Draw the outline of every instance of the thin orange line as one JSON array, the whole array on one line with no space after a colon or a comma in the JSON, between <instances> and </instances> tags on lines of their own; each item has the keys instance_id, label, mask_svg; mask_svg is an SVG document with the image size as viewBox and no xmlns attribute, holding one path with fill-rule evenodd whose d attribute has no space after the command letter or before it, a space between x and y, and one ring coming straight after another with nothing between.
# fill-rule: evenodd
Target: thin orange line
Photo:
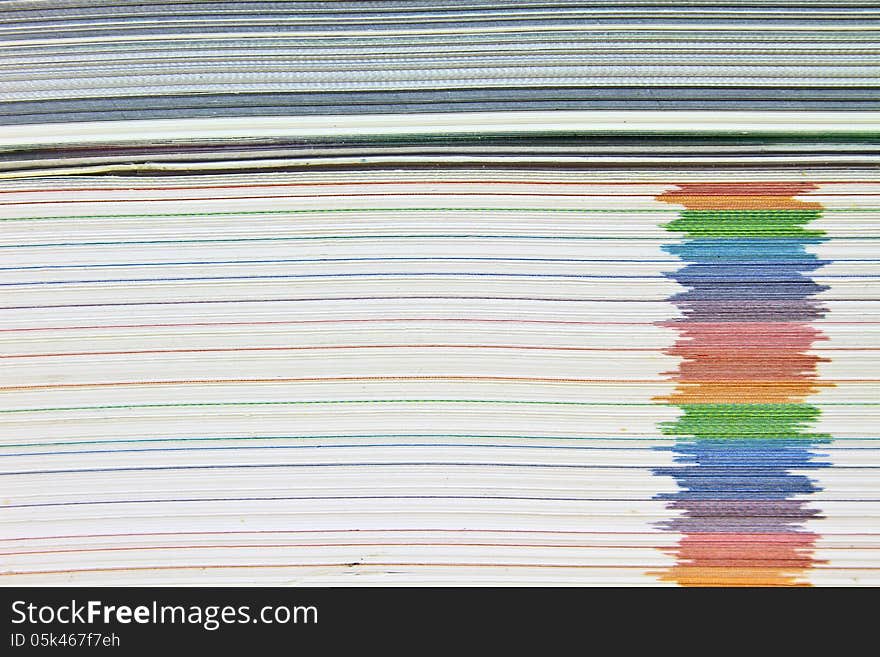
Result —
<instances>
[{"instance_id":1,"label":"thin orange line","mask_svg":"<svg viewBox=\"0 0 880 657\"><path fill-rule=\"evenodd\" d=\"M619 569L645 571L657 568L657 565L623 565L521 563L487 563L453 562L438 563L424 562L323 562L306 564L196 564L175 566L171 565L154 566L110 567L32 571L4 571L0 576L13 576L97 572L116 572L162 570L191 570L244 568L253 569L286 568L366 567L488 567L515 568L544 568L563 569L567 568L588 569ZM807 570L880 571L880 567L826 567L814 565L810 568L798 568L798 570ZM755 567L748 569L754 571L767 571L775 573L779 571L780 567ZM751 585L743 582L743 586Z\"/></svg>"},{"instance_id":2,"label":"thin orange line","mask_svg":"<svg viewBox=\"0 0 880 657\"><path fill-rule=\"evenodd\" d=\"M201 196L169 198L74 199L0 202L1 206L33 205L75 203L104 203L209 201L298 198L329 198L415 196L442 196L446 195L463 196L511 196L538 197L641 198L656 198L657 194L612 194L570 193L490 192L471 192L460 191L451 193L443 192L351 193L297 194L261 195L253 196ZM801 194L796 196L812 197L839 196L843 197L858 196L876 196L880 193L828 193L826 194ZM732 194L700 194L699 196L709 198L729 198ZM737 197L780 196L768 194L751 194L746 190ZM590 208L583 208L586 213ZM358 183L343 183L354 185Z\"/></svg>"},{"instance_id":3,"label":"thin orange line","mask_svg":"<svg viewBox=\"0 0 880 657\"><path fill-rule=\"evenodd\" d=\"M486 547L587 548L611 548L616 549L639 548L665 550L675 548L673 543L658 545L565 544L529 543L480 543L458 542L363 542L361 543L305 543L222 545L179 545L157 546L127 546L96 548L85 548L7 552L0 552L0 556L12 556L48 554L152 550L204 549L292 548L333 547L377 547L381 546L396 547L422 546L427 547ZM867 549L880 549L876 547ZM717 545L727 545L719 543Z\"/></svg>"},{"instance_id":4,"label":"thin orange line","mask_svg":"<svg viewBox=\"0 0 880 657\"><path fill-rule=\"evenodd\" d=\"M437 563L423 562L368 562L364 563L340 562L323 562L306 564L197 564L176 566L168 565L155 566L109 567L31 571L8 571L0 572L0 576L55 574L85 572L122 572L129 571L215 569L250 568L256 569L273 568L311 568L364 566L377 567L435 567L518 567L541 568L576 568L589 569L606 568L638 570L642 571L658 567L659 566L572 564L554 564L534 563L530 564L514 563L478 563L456 562ZM767 568L775 572L779 568Z\"/></svg>"},{"instance_id":5,"label":"thin orange line","mask_svg":"<svg viewBox=\"0 0 880 657\"><path fill-rule=\"evenodd\" d=\"M380 528L371 530L353 529L275 530L247 530L160 532L136 532L101 534L56 535L4 538L0 538L0 543L7 541L51 540L66 539L131 537L156 536L180 536L193 535L197 536L251 534L259 535L266 534L286 534L355 533L364 534L373 532L388 533L396 532L403 533L486 533L519 534L526 533L539 534L584 535L607 535L658 536L658 532L630 532L567 530L488 529L470 529L466 528L456 529L432 528ZM822 533L822 537L837 536L880 537L880 532L870 533L834 533ZM776 538L781 534L772 532L763 534L759 532L748 532L749 536L764 536Z\"/></svg>"},{"instance_id":6,"label":"thin orange line","mask_svg":"<svg viewBox=\"0 0 880 657\"><path fill-rule=\"evenodd\" d=\"M290 548L337 547L407 547L411 546L430 547L482 547L569 548L592 549L604 548L615 549L644 549L667 550L676 548L675 544L638 544L634 545L618 544L567 544L545 543L507 543L441 542L362 542L358 543L302 543L256 544L180 545L154 546L124 546L112 547L0 552L0 556L15 556L45 554L155 550L203 549ZM819 548L814 547L810 549L833 550L880 550L880 546L866 546L855 548L844 546L830 546ZM713 542L713 547L739 547L742 543L734 542Z\"/></svg>"},{"instance_id":7,"label":"thin orange line","mask_svg":"<svg viewBox=\"0 0 880 657\"><path fill-rule=\"evenodd\" d=\"M95 351L87 352L56 352L0 355L0 359L23 359L27 358L126 355L186 353L212 353L339 350L372 349L419 349L423 348L462 349L498 349L552 351L617 352L665 353L669 350L680 350L682 346L658 348L622 348L562 346L468 344L425 344L328 345L249 347L131 350ZM880 351L880 348L868 347L825 349L820 347L809 351ZM693 346L694 350L712 351L709 347ZM754 351L758 349L744 349L739 350ZM773 349L774 353L781 350ZM724 348L718 346L716 350Z\"/></svg>"},{"instance_id":8,"label":"thin orange line","mask_svg":"<svg viewBox=\"0 0 880 657\"><path fill-rule=\"evenodd\" d=\"M267 321L247 322L205 322L111 325L95 325L44 327L0 328L0 333L10 332L59 331L72 330L133 328L159 328L217 326L249 326L350 323L409 322L496 323L564 325L635 326L658 326L658 322L635 322L539 320L478 318L428 318L396 318L362 319ZM880 325L880 322L867 321L857 322L815 321L811 322L787 322L798 326L851 325Z\"/></svg>"},{"instance_id":9,"label":"thin orange line","mask_svg":"<svg viewBox=\"0 0 880 657\"><path fill-rule=\"evenodd\" d=\"M378 185L456 185L460 184L471 185L490 185L494 184L517 185L585 185L640 186L650 187L663 186L680 186L680 183L670 182L593 181L555 181L452 180L438 181L420 180L418 181L344 181L330 182L326 181L229 185L158 186L138 187L134 189L140 191L155 190L159 191L197 189L232 189L294 187L307 186ZM92 187L90 188L71 188L0 190L0 194L55 192L99 191L131 191L127 188ZM867 181L814 181L815 185L848 184L880 184L880 179ZM745 189L751 184L760 188L767 183L760 181L744 181L735 183ZM710 183L699 181L704 184L735 184L733 183ZM774 181L774 183L783 183L787 181Z\"/></svg>"},{"instance_id":10,"label":"thin orange line","mask_svg":"<svg viewBox=\"0 0 880 657\"><path fill-rule=\"evenodd\" d=\"M764 381L744 380L728 381L714 380L681 382L675 379L591 379L569 378L530 377L476 376L453 375L438 375L434 376L371 376L329 377L265 378L241 379L207 379L99 382L44 384L39 384L16 386L0 386L0 391L11 391L68 388L87 388L146 385L150 386L173 385L253 383L297 383L320 382L371 381L437 381L441 380L472 381L537 382L556 383L590 383L626 385L633 384L675 384L712 385L716 384L760 386L774 388L797 384L821 384L880 383L880 379L848 379L844 380L808 379L793 381Z\"/></svg>"},{"instance_id":11,"label":"thin orange line","mask_svg":"<svg viewBox=\"0 0 880 657\"><path fill-rule=\"evenodd\" d=\"M89 356L180 353L214 353L264 351L304 351L327 350L425 348L474 349L510 349L552 351L630 351L663 353L660 349L639 348L623 349L598 348L567 346L494 345L478 344L376 344L374 345L320 345L298 346L248 347L174 349L130 350L81 352L60 352L2 355L1 359L12 359L50 357Z\"/></svg>"}]
</instances>

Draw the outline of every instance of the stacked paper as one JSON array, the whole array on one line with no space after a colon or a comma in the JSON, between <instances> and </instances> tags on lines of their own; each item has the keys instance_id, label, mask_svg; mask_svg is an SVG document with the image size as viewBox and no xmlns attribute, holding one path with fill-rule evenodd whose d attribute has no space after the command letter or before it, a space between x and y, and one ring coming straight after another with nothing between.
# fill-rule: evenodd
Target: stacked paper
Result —
<instances>
[{"instance_id":1,"label":"stacked paper","mask_svg":"<svg viewBox=\"0 0 880 657\"><path fill-rule=\"evenodd\" d=\"M112 3L5 2L0 53L0 585L92 584L505 585L880 585L880 448L877 443L880 336L880 178L877 174L876 10L867 3L592 3L355 2Z\"/></svg>"}]
</instances>

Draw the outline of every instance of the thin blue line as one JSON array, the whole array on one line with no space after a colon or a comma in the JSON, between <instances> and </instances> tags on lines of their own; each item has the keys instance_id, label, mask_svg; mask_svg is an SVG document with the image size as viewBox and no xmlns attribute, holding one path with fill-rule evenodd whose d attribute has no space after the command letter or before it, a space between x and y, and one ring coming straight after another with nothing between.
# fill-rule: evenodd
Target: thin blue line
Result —
<instances>
[{"instance_id":1,"label":"thin blue line","mask_svg":"<svg viewBox=\"0 0 880 657\"><path fill-rule=\"evenodd\" d=\"M534 274L463 272L386 272L384 273L360 273L265 275L198 277L166 277L127 279L77 279L61 281L41 281L6 283L0 283L0 286L57 285L101 283L171 282L179 281L246 280L296 279L318 279L335 278L380 277L464 276L510 278L592 279L602 279L615 278L641 280L646 279L664 280L665 276L593 275Z\"/></svg>"},{"instance_id":2,"label":"thin blue line","mask_svg":"<svg viewBox=\"0 0 880 657\"><path fill-rule=\"evenodd\" d=\"M31 281L7 283L0 283L0 287L11 287L89 284L153 282L237 281L260 280L357 278L424 277L538 278L547 279L593 279L604 280L615 279L638 280L666 280L667 276L600 275L515 273L470 272L382 272L376 273L293 274L233 276L191 277L167 277L120 279L77 279L58 281ZM700 278L686 281L687 284L698 282L702 284L711 283L751 283L758 282L771 284L804 283L803 279L769 280L755 276L739 280L714 280L710 278ZM843 279L880 279L880 275L862 274L848 274L846 275L814 275L818 279L832 278Z\"/></svg>"},{"instance_id":3,"label":"thin blue line","mask_svg":"<svg viewBox=\"0 0 880 657\"><path fill-rule=\"evenodd\" d=\"M13 310L63 308L109 307L174 305L236 304L243 303L276 303L322 301L356 301L423 300L427 299L442 300L474 300L527 301L563 303L644 303L666 304L671 302L666 298L650 299L611 299L564 297L539 297L464 295L398 295L390 296L372 295L352 297L302 297L267 299L262 298L246 299L199 299L176 301L158 301L58 304L45 304L25 306L0 306L0 310ZM838 302L879 302L880 298L839 298L805 299L801 297L780 298L766 297L741 298L737 297L723 300L699 300L687 301L686 304L691 307L707 303L712 304L718 301L811 301L815 303Z\"/></svg>"},{"instance_id":4,"label":"thin blue line","mask_svg":"<svg viewBox=\"0 0 880 657\"><path fill-rule=\"evenodd\" d=\"M82 268L155 266L249 264L304 263L337 262L407 261L491 261L532 262L587 262L606 263L610 262L631 263L645 262L650 263L676 263L681 261L676 259L656 260L610 260L566 258L513 258L491 257L452 257L436 256L424 257L415 256L411 257L365 257L343 258L287 259L241 260L152 262L136 263L87 264L77 265L44 265L21 267L0 267L0 271L31 269L59 269ZM793 263L806 262L811 262L810 259Z\"/></svg>"},{"instance_id":5,"label":"thin blue line","mask_svg":"<svg viewBox=\"0 0 880 657\"><path fill-rule=\"evenodd\" d=\"M463 443L353 443L349 444L291 445L262 445L201 447L147 448L120 449L110 450L81 450L38 452L25 452L0 454L0 458L7 457L83 454L108 454L138 452L159 452L241 450L284 449L332 449L368 447L372 448L393 447L430 447L479 448L536 449L585 450L624 451L654 451L654 447L619 447L556 445L522 445Z\"/></svg>"},{"instance_id":6,"label":"thin blue line","mask_svg":"<svg viewBox=\"0 0 880 657\"><path fill-rule=\"evenodd\" d=\"M658 447L617 447L574 445L527 445L479 443L352 443L348 444L282 445L261 445L147 448L75 450L35 452L21 452L0 454L0 458L7 457L38 456L62 456L76 454L105 454L151 452L192 452L215 451L279 449L325 449L403 447L434 447L524 449L579 450L606 451L643 451L652 452L657 451ZM776 454L785 449L790 449L794 446L786 444L774 449L767 447L752 448L739 446L733 447L718 447L714 454L735 453L746 455ZM880 451L880 447L843 447L831 449L855 451ZM805 441L809 444L796 446L805 449L823 451L830 448ZM790 461L783 456L774 462L786 463ZM668 446L663 451L671 451L675 446Z\"/></svg>"},{"instance_id":7,"label":"thin blue line","mask_svg":"<svg viewBox=\"0 0 880 657\"><path fill-rule=\"evenodd\" d=\"M51 269L123 268L136 267L202 265L252 264L305 263L338 262L407 261L490 261L513 262L565 262L588 263L629 263L674 264L683 263L681 259L654 260L650 259L607 259L551 258L512 258L490 257L449 257L441 256L419 257L368 257L346 258L288 259L242 260L148 262L136 263L101 263L66 265L41 265L10 267L0 267L0 271L13 271ZM816 258L787 261L726 261L722 255L713 259L723 260L728 266L750 266L754 265L769 266L785 266L814 263ZM834 258L832 263L849 262L867 263L880 262L880 259L842 259Z\"/></svg>"},{"instance_id":8,"label":"thin blue line","mask_svg":"<svg viewBox=\"0 0 880 657\"><path fill-rule=\"evenodd\" d=\"M375 438L383 437L395 439L406 438L482 438L496 440L548 440L587 441L591 440L640 442L647 441L674 444L679 443L684 437L661 435L634 438L623 436L602 437L598 436L497 435L467 434L332 434L326 435L226 436L187 436L160 438L139 438L101 441L91 440L33 443L22 443L6 445L0 444L0 448L23 447L38 447L92 444L108 444L182 442L282 440L309 440ZM834 447L828 441L837 439L821 439L825 442L815 447L819 449L858 450L880 449L873 447ZM813 445L816 441L811 438L786 438L784 444L804 444ZM880 440L880 436L860 436L838 440ZM697 439L690 439L691 443Z\"/></svg>"},{"instance_id":9,"label":"thin blue line","mask_svg":"<svg viewBox=\"0 0 880 657\"><path fill-rule=\"evenodd\" d=\"M173 498L165 499L82 501L37 503L4 505L4 508L24 508L93 505L172 503L215 502L260 501L323 500L377 500L382 499L401 500L408 499L431 500L495 500L540 501L599 502L654 502L656 498L591 498L569 497L521 496L477 496L455 495L372 495L368 496L273 496L214 498ZM835 499L811 497L807 502L878 502L880 499ZM736 492L747 494L764 491L741 490ZM751 498L744 502L755 502ZM789 516L781 515L776 517L784 518ZM167 548L174 549L174 545Z\"/></svg>"},{"instance_id":10,"label":"thin blue line","mask_svg":"<svg viewBox=\"0 0 880 657\"><path fill-rule=\"evenodd\" d=\"M424 239L510 239L517 240L606 241L602 238L593 236L527 235L505 234L468 234L389 235L316 236L312 237L282 237L207 239L201 240L148 240L126 241L73 242L0 245L0 249L34 248L76 246L102 246L168 244L201 244L224 243L275 242L302 241L353 240ZM842 240L865 241L879 238L860 236L837 236L833 237L815 236L808 236L802 239L766 236L752 238L742 237L734 238L741 241L752 239L766 241L771 240L778 244L794 244L799 245ZM614 241L638 240L658 243L681 242L683 238L667 236L652 238L613 238ZM685 240L689 243L698 243L702 240L714 242L724 238L698 238Z\"/></svg>"},{"instance_id":11,"label":"thin blue line","mask_svg":"<svg viewBox=\"0 0 880 657\"><path fill-rule=\"evenodd\" d=\"M0 472L0 476L43 475L48 474L73 474L111 472L134 472L200 470L259 469L354 467L412 467L416 466L471 467L529 468L552 469L556 468L573 469L630 470L655 471L659 466L564 464L554 464L487 462L445 462L437 461L397 462L383 462L315 463L280 464L228 464L122 467L116 468L87 468L60 470L36 470L12 472ZM742 476L748 473L753 478L780 478L773 467L763 468L755 466L726 467ZM696 467L691 464L662 466L664 470L680 470L688 474L688 479L705 478L719 479L717 474L704 475L688 473ZM834 466L834 470L869 470L880 469L880 466ZM753 474L757 470L770 470L774 473L770 475ZM807 467L797 469L819 469L823 466Z\"/></svg>"}]
</instances>

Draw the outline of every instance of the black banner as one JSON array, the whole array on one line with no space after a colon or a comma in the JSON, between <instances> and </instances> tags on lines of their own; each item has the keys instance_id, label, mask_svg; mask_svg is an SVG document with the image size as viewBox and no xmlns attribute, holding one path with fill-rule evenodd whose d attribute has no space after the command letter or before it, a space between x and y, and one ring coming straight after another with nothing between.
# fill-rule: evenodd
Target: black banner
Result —
<instances>
[{"instance_id":1,"label":"black banner","mask_svg":"<svg viewBox=\"0 0 880 657\"><path fill-rule=\"evenodd\" d=\"M3 633L0 639L0 655L13 655L48 649L65 654L72 650L124 655L153 651L204 650L273 650L307 647L325 652L359 645L364 648L420 651L425 647L463 648L477 640L495 645L555 645L566 642L613 641L625 647L635 642L657 640L698 624L703 631L716 625L729 634L734 620L746 612L751 632L780 620L772 608L807 609L808 595L779 590L757 594L743 590L680 590L497 588L1 588ZM410 643L417 637L420 647Z\"/></svg>"}]
</instances>

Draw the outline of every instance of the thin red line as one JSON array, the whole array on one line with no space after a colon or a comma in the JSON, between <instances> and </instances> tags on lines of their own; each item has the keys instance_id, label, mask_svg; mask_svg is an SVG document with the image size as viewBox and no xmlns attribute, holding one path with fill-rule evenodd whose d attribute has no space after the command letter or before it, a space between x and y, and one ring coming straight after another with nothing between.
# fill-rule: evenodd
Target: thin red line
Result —
<instances>
[{"instance_id":1,"label":"thin red line","mask_svg":"<svg viewBox=\"0 0 880 657\"><path fill-rule=\"evenodd\" d=\"M140 550L212 549L261 548L290 548L382 546L394 547L425 546L501 547L572 548L629 548L664 549L677 547L673 544L647 545L560 544L536 543L477 543L455 542L408 542L404 543L386 542L363 542L361 543L301 543L225 545L178 545L156 546L126 546L95 548L82 548L9 552L0 552L0 556L10 556L91 552L133 551ZM880 549L880 547L860 548L861 549ZM854 549L852 548L834 548L838 549Z\"/></svg>"},{"instance_id":2,"label":"thin red line","mask_svg":"<svg viewBox=\"0 0 880 657\"><path fill-rule=\"evenodd\" d=\"M257 569L281 568L372 567L480 567L563 569L567 568L588 569L613 569L647 571L664 567L655 565L628 565L522 563L436 562L320 562L322 563L294 564L205 564L118 567L106 567L33 571L1 572L0 576L19 576L95 572L121 572L134 571L179 570L230 569L238 568ZM849 567L841 566L827 567L814 564L797 568L799 570L860 571L880 571L880 567ZM750 570L765 570L775 573L781 570L779 566L752 567ZM722 570L735 570L735 567L715 567ZM708 570L713 567L704 567L699 570ZM741 586L750 586L747 580Z\"/></svg>"},{"instance_id":3,"label":"thin red line","mask_svg":"<svg viewBox=\"0 0 880 657\"><path fill-rule=\"evenodd\" d=\"M521 185L606 185L666 187L686 185L689 183L665 182L594 181L553 181L453 180L437 181L422 180L418 181L374 181L273 183L228 185L159 186L135 187L137 191L156 190L219 189L274 188L282 187L364 185L484 185L488 184ZM5 193L75 192L82 191L131 191L132 188L83 187L81 188L71 188L0 190L0 194ZM751 186L764 187L768 181L757 181L718 182L698 181L704 184L731 184L740 185L746 190ZM880 184L880 179L863 181L813 181L812 184L820 185L841 184ZM800 183L805 181L769 181L771 184ZM803 193L798 196L809 196L811 193Z\"/></svg>"},{"instance_id":4,"label":"thin red line","mask_svg":"<svg viewBox=\"0 0 880 657\"><path fill-rule=\"evenodd\" d=\"M343 345L309 346L257 347L205 348L183 349L123 350L115 351L69 352L0 355L1 359L13 359L53 357L120 355L177 353L205 353L301 351L375 349L431 348L466 349L500 349L554 351L625 351L662 353L662 349L636 348L623 348L619 349L563 346L558 347L544 346L468 344L378 344L374 345Z\"/></svg>"},{"instance_id":5,"label":"thin red line","mask_svg":"<svg viewBox=\"0 0 880 657\"><path fill-rule=\"evenodd\" d=\"M66 388L100 387L151 385L227 384L232 383L288 383L360 381L424 381L447 380L500 381L509 382L513 381L559 383L601 383L605 384L622 383L673 383L673 380L625 380L579 379L529 377L473 376L439 376L394 376L328 377L278 378L258 379L208 379L110 382L58 384L43 384L19 386L1 386L0 391ZM873 381L857 379L852 382L871 382ZM822 383L834 383L823 379ZM799 381L790 383L802 383ZM775 386L778 382L772 382Z\"/></svg>"},{"instance_id":6,"label":"thin red line","mask_svg":"<svg viewBox=\"0 0 880 657\"><path fill-rule=\"evenodd\" d=\"M567 321L559 320L482 319L478 318L440 318L427 317L423 318L387 318L365 319L311 320L233 322L156 323L150 324L104 325L84 325L49 327L1 328L0 333L10 332L49 331L136 328L164 328L187 327L288 325L313 324L406 322L503 323L528 324L610 326L658 326L656 322ZM832 321L816 321L812 322L790 322L799 325L823 326L828 325L880 325L880 321L852 321L848 322Z\"/></svg>"},{"instance_id":7,"label":"thin red line","mask_svg":"<svg viewBox=\"0 0 880 657\"><path fill-rule=\"evenodd\" d=\"M442 196L446 195L463 196L496 196L555 197L628 198L655 198L656 194L600 194L578 193L539 193L517 192L467 192L460 191L452 193L436 192L365 193L261 195L257 196L222 196L163 198L80 199L21 201L0 202L0 206L33 205L75 203L113 203L207 201L261 199L308 198L386 197L401 196ZM875 194L867 193L836 193L808 195L801 195L809 198L831 196L880 196L880 192ZM693 196L727 198L732 194L695 194ZM764 196L745 193L737 196ZM583 208L583 212L589 212L591 208ZM669 212L675 212L675 208L669 208Z\"/></svg>"},{"instance_id":8,"label":"thin red line","mask_svg":"<svg viewBox=\"0 0 880 657\"><path fill-rule=\"evenodd\" d=\"M834 380L809 378L787 381L740 381L706 380L681 382L676 379L590 379L535 377L523 377L434 375L436 376L370 376L234 379L197 379L144 381L140 380L128 381L44 384L14 386L0 386L0 391L11 391L80 388L115 387L119 386L221 384L342 382L363 381L444 381L448 380L465 381L566 383L582 384L587 383L616 384L668 384L685 383L689 385L718 384L747 384L769 388L806 383L820 385L858 383L880 383L880 379L840 379Z\"/></svg>"},{"instance_id":9,"label":"thin red line","mask_svg":"<svg viewBox=\"0 0 880 657\"><path fill-rule=\"evenodd\" d=\"M570 544L548 543L506 543L440 542L356 542L354 543L294 543L268 544L264 543L250 544L180 545L138 546L120 546L93 548L81 548L4 552L0 552L0 556L102 552L153 550L200 549L293 548L334 547L376 547L380 546L393 547L407 547L411 546L434 547L446 546L453 547L475 547L562 548L597 549L601 548L618 549L649 549L664 550L677 547L673 544ZM820 547L812 546L816 550L880 550L880 546L866 546L855 548L847 546L836 546ZM713 542L713 546L738 546L742 543L732 542ZM758 561L763 559L752 559Z\"/></svg>"},{"instance_id":10,"label":"thin red line","mask_svg":"<svg viewBox=\"0 0 880 657\"><path fill-rule=\"evenodd\" d=\"M609 352L629 352L666 353L667 348L622 348L559 346L507 345L473 344L376 344L374 345L320 345L298 346L246 347L174 349L129 350L107 351L38 353L0 355L0 359L13 359L118 355L168 354L177 353L224 353L247 352L308 351L377 349L419 349L423 348L458 349L494 349L550 351ZM810 350L821 351L878 351L880 348L868 347L844 348L824 348L819 347ZM708 347L704 345L692 347L708 351Z\"/></svg>"},{"instance_id":11,"label":"thin red line","mask_svg":"<svg viewBox=\"0 0 880 657\"><path fill-rule=\"evenodd\" d=\"M453 533L552 534L575 535L610 535L655 536L666 535L661 532L629 532L566 530L488 529L454 529L432 528L393 528L391 529L325 529L303 530L243 530L173 532L141 532L98 534L55 535L5 538L0 538L0 542L13 541L102 538L157 536L191 536L251 534L305 534L328 533L384 533L397 532L420 533ZM880 537L880 532L875 533L823 533L819 537L840 536L871 537ZM748 532L748 535L776 537L779 533Z\"/></svg>"},{"instance_id":12,"label":"thin red line","mask_svg":"<svg viewBox=\"0 0 880 657\"><path fill-rule=\"evenodd\" d=\"M113 572L167 570L195 570L244 568L255 569L278 568L314 568L366 566L371 567L495 567L566 568L596 569L600 568L637 570L644 571L662 567L653 565L606 565L582 564L551 564L535 563L531 564L513 563L478 563L456 562L435 563L425 562L370 562L366 563L336 562L318 562L306 564L198 564L174 566L163 565L159 566L106 567L31 571L10 571L0 572L0 576L19 576L95 572ZM780 568L768 568L777 572Z\"/></svg>"}]
</instances>

